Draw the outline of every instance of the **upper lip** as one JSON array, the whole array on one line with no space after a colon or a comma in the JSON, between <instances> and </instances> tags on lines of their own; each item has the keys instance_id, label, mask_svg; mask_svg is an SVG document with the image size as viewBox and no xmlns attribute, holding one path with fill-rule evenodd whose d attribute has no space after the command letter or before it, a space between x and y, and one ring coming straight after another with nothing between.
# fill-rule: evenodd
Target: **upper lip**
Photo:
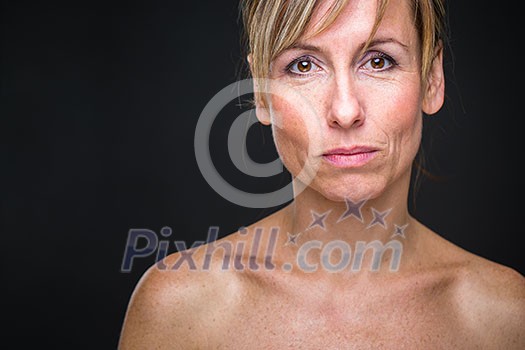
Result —
<instances>
[{"instance_id":1,"label":"upper lip","mask_svg":"<svg viewBox=\"0 0 525 350\"><path fill-rule=\"evenodd\" d=\"M353 146L351 147L340 147L332 149L329 150L324 152L323 155L353 155L363 153L367 153L377 151L378 149L374 147L368 146Z\"/></svg>"}]
</instances>

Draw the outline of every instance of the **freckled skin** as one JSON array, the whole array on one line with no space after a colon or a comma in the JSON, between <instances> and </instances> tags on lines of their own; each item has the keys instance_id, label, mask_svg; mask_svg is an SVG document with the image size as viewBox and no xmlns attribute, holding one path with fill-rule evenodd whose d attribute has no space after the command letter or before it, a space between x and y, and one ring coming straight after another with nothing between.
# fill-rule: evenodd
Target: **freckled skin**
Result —
<instances>
[{"instance_id":1,"label":"freckled skin","mask_svg":"<svg viewBox=\"0 0 525 350\"><path fill-rule=\"evenodd\" d=\"M262 123L272 125L276 146L283 162L295 178L296 197L290 205L247 227L247 234L232 233L217 241L195 249L192 257L197 267L205 266L207 251L212 258L209 270L192 270L187 263L173 270L182 255L177 253L165 258L166 271L151 267L135 288L124 322L119 346L120 350L135 349L525 349L525 279L518 272L467 252L442 238L409 215L407 207L411 165L420 144L423 113L433 114L442 107L444 92L441 54L434 60L428 84L422 84L417 34L411 20L411 12L407 0L391 0L376 36L381 41L372 45L363 58L358 47L367 40L374 20L375 3L363 0L350 0L347 7L326 31L304 40L303 44L320 48L317 52L303 48L285 51L273 61L271 77L274 93L265 108L258 100L257 114ZM395 239L402 244L401 265L395 272L388 269L394 256L386 253L378 271L371 271L372 254L365 255L361 270L346 269L336 272L320 268L311 273L302 270L297 258L301 245L314 240L322 247L335 241L344 241L354 252L359 242L389 242ZM336 168L322 157L325 150L358 144L377 147L376 157L362 166L353 168ZM352 216L343 220L347 198L364 199L361 221ZM233 268L233 257L227 270L223 270L224 251L216 246L230 245L243 269ZM295 71L308 76L293 75L286 69L293 60L305 56L313 60ZM312 211L327 214L324 227L312 227ZM386 212L385 225L366 226L373 220L373 211ZM307 262L312 264L321 262L321 249L308 252ZM373 65L377 52L385 53L395 61L383 60ZM393 237L394 227L407 227L403 237ZM325 1L314 15L313 24L329 3ZM297 245L289 243L289 233L297 234ZM339 250L330 257L339 262L343 254ZM280 229L272 242L271 227ZM261 231L259 243L254 244L257 228ZM298 192L301 182L309 185L302 192Z\"/></svg>"},{"instance_id":2,"label":"freckled skin","mask_svg":"<svg viewBox=\"0 0 525 350\"><path fill-rule=\"evenodd\" d=\"M407 52L394 44L381 45L370 48L387 52L394 57L398 65L392 69L374 72L369 63L363 69L366 59L354 63L360 41L351 42L348 38L367 38L375 17L360 14L374 9L364 7L358 2L349 4L349 8L359 20L354 22L337 21L330 30L308 40L308 44L324 48L329 45L323 52L316 53L300 50L285 53L275 61L270 78L282 83L291 85L302 98L297 98L296 94L272 99L271 106L281 116L278 127L272 127L280 157L292 174L296 175L303 166L305 157L315 157L319 154L305 154L310 141L319 144L315 149L321 152L342 145L366 145L379 146L381 150L378 161L368 166L367 171L337 171L323 163L309 185L335 201L347 197L361 197L376 196L407 172L417 152L420 143L422 122L421 103L423 91L419 72L420 64L417 53L420 45L412 45ZM408 11L406 4L390 11L390 16L386 16L377 34L378 38L388 38L394 31L403 42L417 43L417 34L410 21L396 20L400 10ZM282 72L292 55L300 56L308 54L314 55L318 69L306 78L294 77ZM301 105L304 99L309 101L313 107L309 112L314 115L306 115ZM346 186L348 182L360 182L359 188ZM310 128L305 127L305 123L310 123ZM352 123L359 126L348 127Z\"/></svg>"}]
</instances>

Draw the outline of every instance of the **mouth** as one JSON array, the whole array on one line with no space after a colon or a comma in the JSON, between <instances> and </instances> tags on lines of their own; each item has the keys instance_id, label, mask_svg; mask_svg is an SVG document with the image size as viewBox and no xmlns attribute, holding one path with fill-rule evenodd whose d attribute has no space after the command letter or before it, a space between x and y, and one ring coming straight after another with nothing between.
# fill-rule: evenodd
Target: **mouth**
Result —
<instances>
[{"instance_id":1,"label":"mouth","mask_svg":"<svg viewBox=\"0 0 525 350\"><path fill-rule=\"evenodd\" d=\"M376 148L365 146L353 146L355 147L343 148L338 148L330 150L322 154L322 158L333 166L341 168L355 168L363 166L373 159L378 153L378 149Z\"/></svg>"}]
</instances>

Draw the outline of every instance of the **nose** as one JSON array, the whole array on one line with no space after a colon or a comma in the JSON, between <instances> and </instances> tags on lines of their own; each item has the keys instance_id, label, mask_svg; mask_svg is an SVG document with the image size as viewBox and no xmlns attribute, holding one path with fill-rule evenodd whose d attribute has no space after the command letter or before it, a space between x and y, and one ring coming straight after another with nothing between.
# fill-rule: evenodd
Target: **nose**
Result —
<instances>
[{"instance_id":1,"label":"nose","mask_svg":"<svg viewBox=\"0 0 525 350\"><path fill-rule=\"evenodd\" d=\"M339 79L334 82L334 88L331 93L331 107L328 116L328 122L330 127L349 128L353 128L361 126L365 120L365 115L361 101L353 84L349 78L344 79Z\"/></svg>"}]
</instances>

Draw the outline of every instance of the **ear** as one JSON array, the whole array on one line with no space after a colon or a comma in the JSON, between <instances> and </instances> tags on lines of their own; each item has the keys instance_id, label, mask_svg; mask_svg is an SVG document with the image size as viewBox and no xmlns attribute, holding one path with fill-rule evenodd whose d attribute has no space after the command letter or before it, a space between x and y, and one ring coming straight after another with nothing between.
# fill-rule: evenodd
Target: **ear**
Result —
<instances>
[{"instance_id":1,"label":"ear","mask_svg":"<svg viewBox=\"0 0 525 350\"><path fill-rule=\"evenodd\" d=\"M257 79L253 78L252 79L254 86L254 101L256 113L256 116L261 124L266 125L270 125L271 123L270 114L265 99L263 98L264 94L260 91ZM250 53L247 57L247 59L252 77L254 76L252 66L252 56Z\"/></svg>"},{"instance_id":2,"label":"ear","mask_svg":"<svg viewBox=\"0 0 525 350\"><path fill-rule=\"evenodd\" d=\"M422 108L423 112L429 115L437 113L443 105L444 101L444 93L445 83L443 67L443 47L441 43L436 49L436 53L433 60L428 76L423 97Z\"/></svg>"}]
</instances>

